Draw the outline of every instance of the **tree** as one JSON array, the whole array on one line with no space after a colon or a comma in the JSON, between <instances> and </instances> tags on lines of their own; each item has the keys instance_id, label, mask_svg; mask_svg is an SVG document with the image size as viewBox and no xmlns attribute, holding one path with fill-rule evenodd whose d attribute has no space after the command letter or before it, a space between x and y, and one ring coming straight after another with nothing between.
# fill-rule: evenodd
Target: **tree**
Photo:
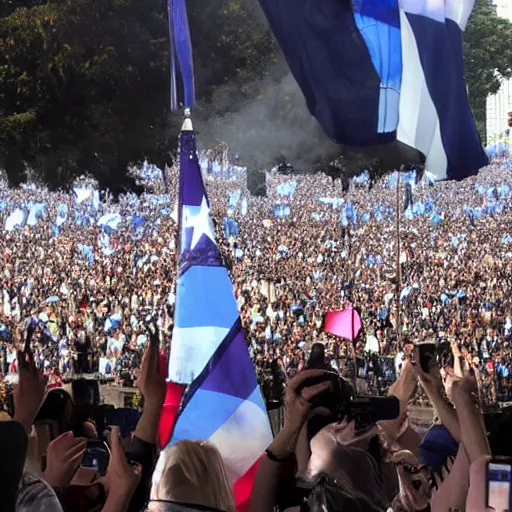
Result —
<instances>
[{"instance_id":1,"label":"tree","mask_svg":"<svg viewBox=\"0 0 512 512\"><path fill-rule=\"evenodd\" d=\"M58 0L45 3L36 0L30 5L26 0L24 8L8 9L9 2L4 3L0 23L0 166L5 168L10 184L17 185L23 180L25 165L31 166L43 180L54 188L67 184L75 177L89 171L97 178L101 186L116 191L133 186L126 174L127 164L147 157L158 163L164 162L168 151L169 101L169 50L166 2L162 0Z\"/></svg>"},{"instance_id":2,"label":"tree","mask_svg":"<svg viewBox=\"0 0 512 512\"><path fill-rule=\"evenodd\" d=\"M218 87L230 84L238 93L232 101L252 99L253 91L251 85L254 81L265 76L279 53L278 45L268 27L257 1L253 0L192 0L187 4L194 55L195 72L198 96L202 103L208 102ZM224 111L231 106L222 104L218 107Z\"/></svg>"},{"instance_id":3,"label":"tree","mask_svg":"<svg viewBox=\"0 0 512 512\"><path fill-rule=\"evenodd\" d=\"M116 191L135 186L126 173L127 165L148 158L159 166L164 164L175 147L181 114L172 115L169 109L169 39L166 0L3 0L0 5L0 168L4 168L12 186L24 180L26 166L30 166L41 179L55 189L87 171L97 178L101 186ZM192 35L198 95L206 105L216 88L229 82L240 84L262 76L276 53L276 45L265 25L260 22L261 13L252 0L190 0L187 4Z\"/></svg>"},{"instance_id":4,"label":"tree","mask_svg":"<svg viewBox=\"0 0 512 512\"><path fill-rule=\"evenodd\" d=\"M512 23L506 19L498 16L496 8L489 0L476 0L474 8L464 35L464 47L465 77L470 102L478 130L484 141L486 137L486 100L489 95L497 93L504 78L512 77Z\"/></svg>"}]
</instances>

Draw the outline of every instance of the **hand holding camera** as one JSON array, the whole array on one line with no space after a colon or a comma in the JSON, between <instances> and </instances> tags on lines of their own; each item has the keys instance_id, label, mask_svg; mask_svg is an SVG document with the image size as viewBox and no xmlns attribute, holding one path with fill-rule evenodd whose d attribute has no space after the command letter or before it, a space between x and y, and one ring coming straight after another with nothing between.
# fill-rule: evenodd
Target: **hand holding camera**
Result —
<instances>
[{"instance_id":1,"label":"hand holding camera","mask_svg":"<svg viewBox=\"0 0 512 512\"><path fill-rule=\"evenodd\" d=\"M325 379L325 371L321 370L304 370L295 376L287 385L284 400L286 419L286 423L290 424L296 427L301 427L307 420L311 410L322 404L317 400L321 394L328 391L330 387L330 381Z\"/></svg>"}]
</instances>

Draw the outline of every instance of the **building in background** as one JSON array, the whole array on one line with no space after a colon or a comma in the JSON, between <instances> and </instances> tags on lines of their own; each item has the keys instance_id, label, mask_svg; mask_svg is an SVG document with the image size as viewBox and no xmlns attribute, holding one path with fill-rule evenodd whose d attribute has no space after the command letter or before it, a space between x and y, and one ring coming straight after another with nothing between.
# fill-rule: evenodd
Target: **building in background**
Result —
<instances>
[{"instance_id":1,"label":"building in background","mask_svg":"<svg viewBox=\"0 0 512 512\"><path fill-rule=\"evenodd\" d=\"M494 5L496 5L498 11L498 15L507 19L512 20L512 1L510 0L493 0Z\"/></svg>"},{"instance_id":2,"label":"building in background","mask_svg":"<svg viewBox=\"0 0 512 512\"><path fill-rule=\"evenodd\" d=\"M512 80L508 79L503 81L500 89L497 94L487 97L486 114L486 123L487 141L488 143L495 140L500 139L505 135L505 131L508 130L508 113L512 111ZM493 3L497 6L498 15L512 21L512 0L494 0Z\"/></svg>"}]
</instances>

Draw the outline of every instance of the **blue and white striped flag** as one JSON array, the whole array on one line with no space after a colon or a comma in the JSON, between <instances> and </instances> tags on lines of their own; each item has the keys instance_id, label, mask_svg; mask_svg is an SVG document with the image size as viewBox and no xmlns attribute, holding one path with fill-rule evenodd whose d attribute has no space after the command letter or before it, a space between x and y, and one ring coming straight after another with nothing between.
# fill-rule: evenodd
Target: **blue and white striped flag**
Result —
<instances>
[{"instance_id":1,"label":"blue and white striped flag","mask_svg":"<svg viewBox=\"0 0 512 512\"><path fill-rule=\"evenodd\" d=\"M315 2L308 0L259 0L291 70L305 97L307 106L329 137L341 144L360 146L380 145L398 140L422 152L426 157L425 168L438 179L463 179L489 163L481 145L469 104L463 77L462 35L476 0L323 0Z\"/></svg>"}]
</instances>

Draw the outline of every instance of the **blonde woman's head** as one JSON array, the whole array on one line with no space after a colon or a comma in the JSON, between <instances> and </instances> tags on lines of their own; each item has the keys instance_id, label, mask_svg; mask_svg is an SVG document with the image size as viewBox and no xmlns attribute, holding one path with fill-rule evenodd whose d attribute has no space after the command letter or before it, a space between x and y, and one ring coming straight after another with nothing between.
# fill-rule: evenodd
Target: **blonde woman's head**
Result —
<instances>
[{"instance_id":1,"label":"blonde woman's head","mask_svg":"<svg viewBox=\"0 0 512 512\"><path fill-rule=\"evenodd\" d=\"M168 501L199 505L227 512L235 512L235 503L224 465L219 452L213 444L205 441L195 441L183 440L161 452L153 477L151 500L157 500L150 504L149 511L161 510L157 502Z\"/></svg>"}]
</instances>

